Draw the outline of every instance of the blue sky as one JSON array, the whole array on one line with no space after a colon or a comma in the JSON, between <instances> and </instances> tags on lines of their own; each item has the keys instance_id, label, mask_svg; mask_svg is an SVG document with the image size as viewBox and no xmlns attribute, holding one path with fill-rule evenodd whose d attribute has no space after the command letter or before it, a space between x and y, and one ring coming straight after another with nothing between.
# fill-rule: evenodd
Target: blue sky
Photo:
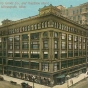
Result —
<instances>
[{"instance_id":1,"label":"blue sky","mask_svg":"<svg viewBox=\"0 0 88 88\"><path fill-rule=\"evenodd\" d=\"M88 0L0 0L0 25L2 20L3 21L5 19L15 20L13 21L18 20L23 18L27 18L27 17L36 15L40 12L38 12L39 8L41 8L45 6L46 5L47 7L50 3L51 4L55 6L62 5L66 7L70 7L70 5L74 6L78 6L80 4L88 2ZM10 8L6 8L9 6L10 6ZM22 8L19 7L22 6Z\"/></svg>"}]
</instances>

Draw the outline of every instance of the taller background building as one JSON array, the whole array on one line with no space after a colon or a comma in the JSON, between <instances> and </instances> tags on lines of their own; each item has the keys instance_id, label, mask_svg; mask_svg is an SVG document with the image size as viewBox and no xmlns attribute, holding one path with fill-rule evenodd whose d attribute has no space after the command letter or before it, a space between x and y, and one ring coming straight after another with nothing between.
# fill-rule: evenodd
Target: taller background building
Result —
<instances>
[{"instance_id":1,"label":"taller background building","mask_svg":"<svg viewBox=\"0 0 88 88\"><path fill-rule=\"evenodd\" d=\"M66 76L68 75L71 77L76 76L82 73L82 72L86 72L88 58L87 55L87 43L88 33L88 29L80 24L77 23L64 17L61 15L61 11L55 7L51 5L50 6L46 6L43 8L39 9L39 14L35 16L22 19L21 19L17 21L12 21L7 19L3 21L2 20L2 25L0 27L0 73L3 74L17 78L25 80L32 81L32 77L35 76L35 82L38 83L51 86L53 85L51 84L55 85L60 83L64 83L65 81Z\"/></svg>"},{"instance_id":2,"label":"taller background building","mask_svg":"<svg viewBox=\"0 0 88 88\"><path fill-rule=\"evenodd\" d=\"M88 25L88 1L87 3L81 4L78 6L73 7L72 5L68 8L65 7L61 5L59 6L56 7L61 10L63 16L64 16L70 19L79 23L79 24Z\"/></svg>"}]
</instances>

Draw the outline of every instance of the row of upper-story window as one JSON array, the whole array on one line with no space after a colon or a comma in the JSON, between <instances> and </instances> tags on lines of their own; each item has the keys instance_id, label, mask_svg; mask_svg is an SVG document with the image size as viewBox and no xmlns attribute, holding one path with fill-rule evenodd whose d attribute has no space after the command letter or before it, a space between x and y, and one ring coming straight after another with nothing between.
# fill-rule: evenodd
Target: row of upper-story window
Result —
<instances>
[{"instance_id":1,"label":"row of upper-story window","mask_svg":"<svg viewBox=\"0 0 88 88\"><path fill-rule=\"evenodd\" d=\"M23 43L17 42L13 44L14 43L10 43L6 44L6 42L2 43L4 44L0 43L0 49L4 50L8 49L9 50L14 50L12 49L17 50L29 50L29 42L21 42ZM83 42L77 43L79 42L74 42L74 43L69 41L67 45L67 42L65 41L61 41L61 49L86 49L86 43L85 42L81 43ZM43 40L41 45L39 41L32 41L30 44L30 49L34 50L45 49L49 49L49 44L48 40ZM56 40L54 40L54 47L52 48L56 49L60 49L59 48L60 43ZM39 46L42 45L42 47ZM21 44L23 45L20 45Z\"/></svg>"},{"instance_id":2,"label":"row of upper-story window","mask_svg":"<svg viewBox=\"0 0 88 88\"><path fill-rule=\"evenodd\" d=\"M6 49L11 50L15 49L13 50L29 50L29 43L28 42L24 42L20 43L21 42L15 42L17 43L12 44L14 43L7 43L9 44L3 43L3 46L1 42L0 44L0 49L5 50ZM65 41L61 41L61 49L86 49L86 44L84 41L83 43L81 42L82 43L74 42L74 43L69 41L67 45L67 42ZM49 44L48 40L44 40L44 42L43 40L41 45L39 42L40 41L35 41L31 42L30 47L30 49L36 50L43 49L49 49ZM52 48L56 49L60 49L59 48L60 43L56 40L54 40L54 47ZM42 45L42 47L39 46ZM21 44L23 45L20 45Z\"/></svg>"},{"instance_id":3,"label":"row of upper-story window","mask_svg":"<svg viewBox=\"0 0 88 88\"><path fill-rule=\"evenodd\" d=\"M83 42L81 41L86 42L86 37L79 36L75 35L68 34L68 40L71 41L69 40L73 41L72 40L81 42ZM67 38L67 34L66 33L62 33L61 35L61 39L65 40L64 39L66 40Z\"/></svg>"},{"instance_id":4,"label":"row of upper-story window","mask_svg":"<svg viewBox=\"0 0 88 88\"><path fill-rule=\"evenodd\" d=\"M69 32L74 33L81 35L88 36L88 33L83 30L78 29L67 25L62 23L52 21L51 19L50 21L46 21L44 22L38 23L31 25L29 25L17 28L8 29L1 31L0 30L0 35L4 35L17 33L30 31L33 30L45 28L50 27L56 28L61 30Z\"/></svg>"},{"instance_id":5,"label":"row of upper-story window","mask_svg":"<svg viewBox=\"0 0 88 88\"><path fill-rule=\"evenodd\" d=\"M62 50L59 55L59 51L53 51L55 52L51 55L50 56L49 51L42 51L44 52L36 51L30 51L32 52L26 51L13 51L15 52L11 51L7 51L9 52L3 51L4 52L0 51L0 57L7 57L14 58L12 57L19 58L24 58L37 59L41 59L39 58L46 59L52 59L50 58L59 59L61 58L62 59L66 59L72 57L79 57L86 56L86 51L84 50L78 50L80 51L76 50L72 51L74 50L65 51L67 50Z\"/></svg>"},{"instance_id":6,"label":"row of upper-story window","mask_svg":"<svg viewBox=\"0 0 88 88\"><path fill-rule=\"evenodd\" d=\"M55 38L59 38L61 35L61 39L67 39L68 37L68 40L73 40L74 38L74 41L80 41L81 43L81 41L85 42L86 40L87 39L83 36L81 36L69 34L57 32L53 32L53 35L51 35ZM14 41L12 40L17 41L22 40L23 41L27 40L28 42L29 38L29 34L24 34L20 35L16 35L7 37L2 37L0 38L0 42L3 42L4 40L4 42L8 40L9 41ZM41 38L40 35L42 33L31 33L30 35L30 39L37 39ZM45 31L44 33L43 31L43 38L48 38L49 36L49 32ZM60 36L59 37L59 35L60 35Z\"/></svg>"},{"instance_id":7,"label":"row of upper-story window","mask_svg":"<svg viewBox=\"0 0 88 88\"><path fill-rule=\"evenodd\" d=\"M67 45L69 49L72 49L74 46L74 49L78 49L79 46L79 49L82 49L82 45L84 50L86 47L86 38L81 36L74 35L68 34L68 35L65 33L61 33L61 41L62 39L61 44L61 48L63 49L67 49ZM29 45L28 38L29 40L28 34L23 34L22 37L23 42L22 40L22 42L18 41L20 40L20 35L12 36L11 36L7 38L9 42L8 45L8 49L13 49L13 46L15 50L16 49L20 49L21 47L20 46L20 42L22 45L22 49L29 49ZM30 44L31 44L30 48L33 49L39 49L40 44L39 41L31 41ZM44 40L42 41L43 43L43 49L49 49L49 40ZM58 49L59 40L57 39L55 39L53 43L54 43L54 49ZM39 38L39 33L35 33L31 34L31 39L35 39ZM0 42L4 41L3 44L3 49L6 49L6 45L5 40L6 42L6 37L2 37L4 38L0 38ZM60 35L56 32L54 32L54 37L57 38L58 38L58 35ZM49 32L44 32L44 36L48 36L47 33ZM0 48L2 48L2 43L0 43ZM13 45L12 40L13 42L13 38L15 43L14 42L14 47ZM67 39L68 41L68 46L67 43ZM28 41L23 41L26 40ZM74 45L73 43L74 41ZM79 45L78 43L79 41Z\"/></svg>"}]
</instances>

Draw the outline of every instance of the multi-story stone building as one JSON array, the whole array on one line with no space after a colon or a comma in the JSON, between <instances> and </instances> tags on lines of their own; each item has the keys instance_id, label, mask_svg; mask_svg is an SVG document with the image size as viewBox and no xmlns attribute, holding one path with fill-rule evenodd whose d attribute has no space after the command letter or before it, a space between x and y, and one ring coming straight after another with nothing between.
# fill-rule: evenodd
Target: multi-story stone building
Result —
<instances>
[{"instance_id":1,"label":"multi-story stone building","mask_svg":"<svg viewBox=\"0 0 88 88\"><path fill-rule=\"evenodd\" d=\"M72 5L68 8L65 7L61 5L56 7L61 10L63 16L64 16L79 23L79 24L88 25L88 1L87 3L81 4L78 6L73 7Z\"/></svg>"},{"instance_id":2,"label":"multi-story stone building","mask_svg":"<svg viewBox=\"0 0 88 88\"><path fill-rule=\"evenodd\" d=\"M32 81L32 76L35 76L35 82L42 84L49 85L54 82L54 85L60 83L64 82L65 80L66 75L74 76L83 72L86 72L87 60L87 42L88 32L87 28L83 27L83 26L68 19L60 15L60 10L59 10L55 7L51 5L43 8L39 9L39 14L35 16L27 18L22 19L17 21L13 21L9 20L8 19L3 21L1 26L0 27L0 73L10 76L18 78L27 80Z\"/></svg>"}]
</instances>

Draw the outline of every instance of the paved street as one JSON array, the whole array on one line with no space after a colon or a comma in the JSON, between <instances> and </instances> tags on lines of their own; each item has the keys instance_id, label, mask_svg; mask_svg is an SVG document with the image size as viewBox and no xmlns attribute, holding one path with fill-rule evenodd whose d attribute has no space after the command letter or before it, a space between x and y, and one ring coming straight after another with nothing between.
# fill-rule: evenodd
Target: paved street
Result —
<instances>
[{"instance_id":1,"label":"paved street","mask_svg":"<svg viewBox=\"0 0 88 88\"><path fill-rule=\"evenodd\" d=\"M21 80L21 79L13 78L13 77L10 77L5 75L1 75L3 78L9 82L5 84L5 86L4 86L4 83L3 84L2 83L0 84L0 88L20 88L20 87L22 88L21 85L22 82L25 82L28 83L30 86L33 86L33 82L29 82L29 81ZM85 73L80 74L78 77L75 77L68 80L68 83L70 87L72 84L70 83L71 81L70 80L73 80L73 84L74 84L80 81L80 80L83 80L85 78L87 79L79 83L79 84L76 84L74 87L71 87L71 88L88 88L88 78L85 77L88 77L88 75ZM35 88L51 88L52 87L44 86L44 85L40 85L40 84L34 83L34 86ZM64 84L61 85L56 85L53 87L52 88L67 88L67 82L64 83ZM20 84L18 85L19 87L16 87L17 85L13 85L10 83L10 81L14 81L14 82L17 82L17 84ZM8 83L11 85L11 87L10 86L8 87ZM4 87L1 87L2 84ZM2 82L1 80L0 82ZM14 86L14 87L12 87L12 86Z\"/></svg>"},{"instance_id":2,"label":"paved street","mask_svg":"<svg viewBox=\"0 0 88 88\"><path fill-rule=\"evenodd\" d=\"M4 75L0 75L7 81L12 81L17 82L17 84L21 85L22 82L28 83L30 86L33 86L33 82L31 82L19 79L11 77ZM37 88L50 88L50 87L42 85L35 83L34 82L34 87ZM15 88L13 87L8 87L11 88ZM7 87L3 87L2 88L6 88ZM0 85L0 88L1 88L1 87ZM18 88L20 88L19 86ZM16 88L17 88L17 87L16 86ZM22 88L22 87L21 86L21 88Z\"/></svg>"},{"instance_id":3,"label":"paved street","mask_svg":"<svg viewBox=\"0 0 88 88\"><path fill-rule=\"evenodd\" d=\"M0 88L22 88L22 86L17 84L18 85L14 85L7 81L0 81Z\"/></svg>"},{"instance_id":4,"label":"paved street","mask_svg":"<svg viewBox=\"0 0 88 88\"><path fill-rule=\"evenodd\" d=\"M88 78L85 79L87 80L84 80L76 84L72 87L70 88L88 88Z\"/></svg>"}]
</instances>

